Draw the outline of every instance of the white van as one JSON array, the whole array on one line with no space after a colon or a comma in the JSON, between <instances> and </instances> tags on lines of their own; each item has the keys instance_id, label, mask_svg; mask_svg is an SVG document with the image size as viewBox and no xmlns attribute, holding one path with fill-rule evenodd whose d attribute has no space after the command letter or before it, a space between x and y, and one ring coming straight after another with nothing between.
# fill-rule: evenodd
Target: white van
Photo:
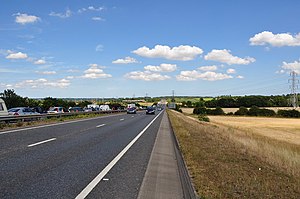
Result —
<instances>
[{"instance_id":1,"label":"white van","mask_svg":"<svg viewBox=\"0 0 300 199\"><path fill-rule=\"evenodd\" d=\"M110 111L111 110L109 106L107 105L100 105L100 110L103 111Z\"/></svg>"},{"instance_id":2,"label":"white van","mask_svg":"<svg viewBox=\"0 0 300 199\"><path fill-rule=\"evenodd\" d=\"M0 116L8 116L8 113L7 108L3 99L0 98Z\"/></svg>"}]
</instances>

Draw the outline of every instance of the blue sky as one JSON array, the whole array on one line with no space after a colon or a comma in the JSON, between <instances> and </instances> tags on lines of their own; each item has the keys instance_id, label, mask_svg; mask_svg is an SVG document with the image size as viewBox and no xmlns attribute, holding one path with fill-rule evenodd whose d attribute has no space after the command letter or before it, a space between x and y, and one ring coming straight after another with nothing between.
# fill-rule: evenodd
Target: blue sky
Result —
<instances>
[{"instance_id":1,"label":"blue sky","mask_svg":"<svg viewBox=\"0 0 300 199\"><path fill-rule=\"evenodd\" d=\"M133 0L75 1L67 0L63 1L37 0L18 1L14 0L6 1L0 0L0 90L13 89L20 95L31 97L106 97L161 96L171 95L174 89L176 95L205 96L234 95L279 95L289 93L289 73L294 71L300 74L300 1L296 0L279 1L279 0L250 1L226 0L186 0L143 1Z\"/></svg>"}]
</instances>

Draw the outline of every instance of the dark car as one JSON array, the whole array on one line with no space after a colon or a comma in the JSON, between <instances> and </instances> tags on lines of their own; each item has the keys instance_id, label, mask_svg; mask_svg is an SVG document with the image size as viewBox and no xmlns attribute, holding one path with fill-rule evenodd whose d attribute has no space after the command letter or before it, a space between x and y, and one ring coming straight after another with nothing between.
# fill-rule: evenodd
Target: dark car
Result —
<instances>
[{"instance_id":1,"label":"dark car","mask_svg":"<svg viewBox=\"0 0 300 199\"><path fill-rule=\"evenodd\" d=\"M69 112L83 112L84 110L80 107L70 107L69 110Z\"/></svg>"},{"instance_id":2,"label":"dark car","mask_svg":"<svg viewBox=\"0 0 300 199\"><path fill-rule=\"evenodd\" d=\"M155 112L155 108L151 106L149 107L147 107L146 112L146 114L153 114L154 116Z\"/></svg>"},{"instance_id":3,"label":"dark car","mask_svg":"<svg viewBox=\"0 0 300 199\"><path fill-rule=\"evenodd\" d=\"M135 107L131 107L127 109L127 114L136 114L136 108Z\"/></svg>"}]
</instances>

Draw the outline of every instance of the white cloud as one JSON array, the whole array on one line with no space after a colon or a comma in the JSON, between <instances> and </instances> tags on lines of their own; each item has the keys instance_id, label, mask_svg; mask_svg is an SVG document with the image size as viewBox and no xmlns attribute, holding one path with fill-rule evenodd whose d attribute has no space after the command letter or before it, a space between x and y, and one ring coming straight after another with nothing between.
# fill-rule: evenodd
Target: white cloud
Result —
<instances>
[{"instance_id":1,"label":"white cloud","mask_svg":"<svg viewBox=\"0 0 300 199\"><path fill-rule=\"evenodd\" d=\"M33 88L43 88L48 87L61 88L65 88L69 86L70 85L70 81L66 79L62 79L53 81L50 81L46 79L42 78L34 80L27 80L17 83L11 87L20 88L28 88L26 87Z\"/></svg>"},{"instance_id":2,"label":"white cloud","mask_svg":"<svg viewBox=\"0 0 300 199\"><path fill-rule=\"evenodd\" d=\"M278 47L285 46L300 46L300 33L294 36L289 33L287 33L273 34L272 32L268 31L264 31L262 32L257 34L253 37L249 39L250 43L250 45L265 45L269 44L269 45Z\"/></svg>"},{"instance_id":3,"label":"white cloud","mask_svg":"<svg viewBox=\"0 0 300 199\"><path fill-rule=\"evenodd\" d=\"M13 15L16 16L15 21L17 23L24 25L30 23L34 23L40 20L40 18L36 16L32 15L23 14L19 13Z\"/></svg>"},{"instance_id":4,"label":"white cloud","mask_svg":"<svg viewBox=\"0 0 300 199\"><path fill-rule=\"evenodd\" d=\"M102 52L104 48L104 46L100 44L96 46L95 50L98 52Z\"/></svg>"},{"instance_id":5,"label":"white cloud","mask_svg":"<svg viewBox=\"0 0 300 199\"><path fill-rule=\"evenodd\" d=\"M92 17L92 20L97 21L104 21L106 20L101 17Z\"/></svg>"},{"instance_id":6,"label":"white cloud","mask_svg":"<svg viewBox=\"0 0 300 199\"><path fill-rule=\"evenodd\" d=\"M34 64L39 65L47 64L46 63L46 61L42 59L41 59L34 61Z\"/></svg>"},{"instance_id":7,"label":"white cloud","mask_svg":"<svg viewBox=\"0 0 300 199\"><path fill-rule=\"evenodd\" d=\"M151 81L160 81L169 79L172 78L166 75L162 75L158 73L153 73L149 71L143 71L145 72L139 71L135 71L125 74L125 78L136 80Z\"/></svg>"},{"instance_id":8,"label":"white cloud","mask_svg":"<svg viewBox=\"0 0 300 199\"><path fill-rule=\"evenodd\" d=\"M144 67L144 68L146 71L157 72L172 72L176 70L177 70L177 65L175 64L163 64L165 63L161 64L158 66L149 65Z\"/></svg>"},{"instance_id":9,"label":"white cloud","mask_svg":"<svg viewBox=\"0 0 300 199\"><path fill-rule=\"evenodd\" d=\"M48 15L61 18L67 18L71 17L72 13L72 11L68 8L65 13L60 13L52 12Z\"/></svg>"},{"instance_id":10,"label":"white cloud","mask_svg":"<svg viewBox=\"0 0 300 199\"><path fill-rule=\"evenodd\" d=\"M5 57L8 59L24 59L28 58L27 54L25 53L20 52L16 53L11 52L13 51L8 51L9 54Z\"/></svg>"},{"instance_id":11,"label":"white cloud","mask_svg":"<svg viewBox=\"0 0 300 199\"><path fill-rule=\"evenodd\" d=\"M149 48L145 46L131 52L141 56L151 58L163 58L171 60L177 60L186 61L195 59L196 56L202 54L203 50L195 46L181 45L177 47L170 48L169 46L157 45L152 49L149 49Z\"/></svg>"},{"instance_id":12,"label":"white cloud","mask_svg":"<svg viewBox=\"0 0 300 199\"><path fill-rule=\"evenodd\" d=\"M199 70L206 71L214 71L218 69L218 67L214 65L210 66L203 66L198 68Z\"/></svg>"},{"instance_id":13,"label":"white cloud","mask_svg":"<svg viewBox=\"0 0 300 199\"><path fill-rule=\"evenodd\" d=\"M298 74L300 74L300 61L295 61L290 63L284 62L283 61L283 66L282 64L281 68L289 72L294 71Z\"/></svg>"},{"instance_id":14,"label":"white cloud","mask_svg":"<svg viewBox=\"0 0 300 199\"><path fill-rule=\"evenodd\" d=\"M94 11L99 12L105 10L105 7L98 7L90 6L86 8L82 8L78 10L78 13L83 13L89 11Z\"/></svg>"},{"instance_id":15,"label":"white cloud","mask_svg":"<svg viewBox=\"0 0 300 199\"><path fill-rule=\"evenodd\" d=\"M244 79L244 76L239 75L235 78L241 79Z\"/></svg>"},{"instance_id":16,"label":"white cloud","mask_svg":"<svg viewBox=\"0 0 300 199\"><path fill-rule=\"evenodd\" d=\"M56 71L37 71L37 73L45 75L52 75L56 74Z\"/></svg>"},{"instance_id":17,"label":"white cloud","mask_svg":"<svg viewBox=\"0 0 300 199\"><path fill-rule=\"evenodd\" d=\"M138 63L138 61L134 58L128 57L123 58L125 59L118 59L112 62L114 64L127 64L134 63Z\"/></svg>"},{"instance_id":18,"label":"white cloud","mask_svg":"<svg viewBox=\"0 0 300 199\"><path fill-rule=\"evenodd\" d=\"M255 62L255 59L250 57L242 58L240 58L236 56L234 56L230 53L231 51L226 49L220 50L218 50L214 49L205 56L205 60L211 60L220 62L230 64L228 65L235 64L239 64L246 65L252 63L250 62Z\"/></svg>"},{"instance_id":19,"label":"white cloud","mask_svg":"<svg viewBox=\"0 0 300 199\"><path fill-rule=\"evenodd\" d=\"M227 74L235 74L236 73L235 69L229 68L231 69L227 69L226 73L227 71Z\"/></svg>"},{"instance_id":20,"label":"white cloud","mask_svg":"<svg viewBox=\"0 0 300 199\"><path fill-rule=\"evenodd\" d=\"M193 81L199 79L210 81L214 81L227 79L234 78L231 76L226 74L213 72L211 71L207 71L203 73L198 72L200 71L193 70L191 71L181 71L181 73L175 77L179 81Z\"/></svg>"},{"instance_id":21,"label":"white cloud","mask_svg":"<svg viewBox=\"0 0 300 199\"><path fill-rule=\"evenodd\" d=\"M113 76L109 74L107 74L100 68L104 68L100 66L99 66L96 64L90 64L90 68L84 71L85 74L82 76L80 77L90 79L105 78L109 78Z\"/></svg>"}]
</instances>

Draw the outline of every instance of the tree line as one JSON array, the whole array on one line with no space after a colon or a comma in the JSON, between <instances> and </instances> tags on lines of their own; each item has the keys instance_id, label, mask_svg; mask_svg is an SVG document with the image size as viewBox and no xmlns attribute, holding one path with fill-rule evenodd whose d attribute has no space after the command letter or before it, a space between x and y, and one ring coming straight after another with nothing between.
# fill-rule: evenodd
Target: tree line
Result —
<instances>
[{"instance_id":1,"label":"tree line","mask_svg":"<svg viewBox=\"0 0 300 199\"><path fill-rule=\"evenodd\" d=\"M226 96L218 97L214 98L211 100L206 101L202 98L197 102L192 103L191 101L186 101L182 102L182 106L185 107L199 107L204 106L210 108L222 107L223 108L232 108L247 107L249 108L253 106L262 107L286 107L290 106L290 95L264 96L258 96L252 95L254 96Z\"/></svg>"}]
</instances>

